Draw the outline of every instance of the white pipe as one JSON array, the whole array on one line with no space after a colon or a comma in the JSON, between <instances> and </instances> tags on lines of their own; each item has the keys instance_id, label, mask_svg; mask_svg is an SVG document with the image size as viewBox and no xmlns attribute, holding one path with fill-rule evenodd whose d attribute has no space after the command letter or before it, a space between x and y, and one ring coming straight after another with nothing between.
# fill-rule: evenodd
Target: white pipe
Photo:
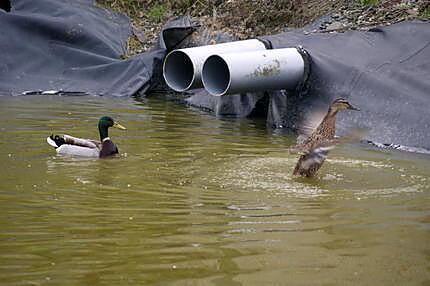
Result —
<instances>
[{"instance_id":1,"label":"white pipe","mask_svg":"<svg viewBox=\"0 0 430 286\"><path fill-rule=\"evenodd\" d=\"M295 88L304 78L304 67L305 63L303 58L296 48L286 48L282 49L275 49L269 50L238 53L222 53L210 56L205 62L202 71L202 79L204 87L210 94L219 96L250 91L259 91L285 89L290 90Z\"/></svg>"},{"instance_id":2,"label":"white pipe","mask_svg":"<svg viewBox=\"0 0 430 286\"><path fill-rule=\"evenodd\" d=\"M174 90L180 92L190 89L203 87L201 79L201 73L203 64L208 57L215 54L223 53L264 50L267 48L262 41L255 39L250 40L238 41L213 45L202 46L175 50L169 53L164 60L163 69L163 76L168 86Z\"/></svg>"}]
</instances>

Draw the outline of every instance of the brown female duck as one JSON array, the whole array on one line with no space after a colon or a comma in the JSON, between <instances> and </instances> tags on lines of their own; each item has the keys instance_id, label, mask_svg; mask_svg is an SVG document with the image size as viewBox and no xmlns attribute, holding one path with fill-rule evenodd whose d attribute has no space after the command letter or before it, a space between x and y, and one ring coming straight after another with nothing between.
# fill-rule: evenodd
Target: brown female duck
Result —
<instances>
[{"instance_id":1,"label":"brown female duck","mask_svg":"<svg viewBox=\"0 0 430 286\"><path fill-rule=\"evenodd\" d=\"M327 113L320 124L304 142L295 148L301 151L302 154L297 163L293 172L293 175L309 177L313 177L323 164L328 153L333 148L336 125L336 115L338 111L347 109L354 110L360 110L357 108L352 106L349 102L342 98L335 99L330 106Z\"/></svg>"}]
</instances>

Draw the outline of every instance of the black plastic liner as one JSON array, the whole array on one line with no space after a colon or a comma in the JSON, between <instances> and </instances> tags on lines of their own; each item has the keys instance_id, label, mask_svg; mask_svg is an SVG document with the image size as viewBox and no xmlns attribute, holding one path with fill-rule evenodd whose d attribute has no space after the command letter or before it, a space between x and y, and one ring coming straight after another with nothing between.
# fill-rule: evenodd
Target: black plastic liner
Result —
<instances>
[{"instance_id":1,"label":"black plastic liner","mask_svg":"<svg viewBox=\"0 0 430 286\"><path fill-rule=\"evenodd\" d=\"M360 108L361 112L343 112L338 115L338 126L341 131L352 126L368 127L369 131L365 138L375 142L399 144L430 149L430 23L417 21L400 23L387 27L375 28L365 32L359 31L350 31L343 33L328 33L308 34L302 29L268 37L274 48L302 45L310 55L312 60L310 76L307 83L307 90L300 94L291 97L289 108L296 118L289 123L299 126L316 110L327 107L334 98L341 96Z\"/></svg>"},{"instance_id":2,"label":"black plastic liner","mask_svg":"<svg viewBox=\"0 0 430 286\"><path fill-rule=\"evenodd\" d=\"M176 23L172 22L174 33L170 32L170 25L163 29L167 36L160 40L160 44L152 51L123 60L130 31L129 19L123 15L94 5L94 0L12 0L10 13L0 8L0 95L36 94L43 91L59 91L66 94L86 93L96 95L121 96L130 96L139 91L147 90L160 81L152 81L154 70L158 70L166 52L166 47L175 45L177 40L181 41L192 30L192 25L185 18ZM176 26L184 27L178 31ZM164 43L166 37L169 41Z\"/></svg>"},{"instance_id":3,"label":"black plastic liner","mask_svg":"<svg viewBox=\"0 0 430 286\"><path fill-rule=\"evenodd\" d=\"M400 23L367 31L351 31L343 33L312 33L313 26L263 38L275 48L303 46L309 54L311 61L309 79L302 89L288 93L284 91L252 93L221 97L213 97L203 90L197 90L185 97L185 103L204 108L220 116L251 117L265 117L268 125L274 127L286 127L298 131L315 112L327 109L328 104L335 98L341 96L360 108L362 112L343 112L338 115L338 130L342 133L350 127L368 127L367 139L377 142L412 146L430 149L430 23L416 21ZM188 17L180 17L166 24L161 34L158 44L150 51L123 60L130 28L128 18L122 15L97 6L90 0L13 0L10 11L0 9L0 91L0 95L36 94L48 91L70 94L87 94L113 96L147 95L152 91L165 88L161 73L162 61L169 50L190 44L189 36L197 28ZM208 44L208 38L193 44ZM229 37L217 37L223 41L230 41Z\"/></svg>"}]
</instances>

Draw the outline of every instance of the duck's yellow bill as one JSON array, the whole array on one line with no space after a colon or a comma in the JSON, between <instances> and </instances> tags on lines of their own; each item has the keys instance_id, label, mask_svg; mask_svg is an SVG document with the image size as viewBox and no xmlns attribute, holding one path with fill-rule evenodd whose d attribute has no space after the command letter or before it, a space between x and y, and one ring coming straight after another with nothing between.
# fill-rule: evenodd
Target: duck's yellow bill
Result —
<instances>
[{"instance_id":1,"label":"duck's yellow bill","mask_svg":"<svg viewBox=\"0 0 430 286\"><path fill-rule=\"evenodd\" d=\"M125 127L120 124L116 122L115 121L113 127L116 128L123 130L127 130L126 127Z\"/></svg>"}]
</instances>

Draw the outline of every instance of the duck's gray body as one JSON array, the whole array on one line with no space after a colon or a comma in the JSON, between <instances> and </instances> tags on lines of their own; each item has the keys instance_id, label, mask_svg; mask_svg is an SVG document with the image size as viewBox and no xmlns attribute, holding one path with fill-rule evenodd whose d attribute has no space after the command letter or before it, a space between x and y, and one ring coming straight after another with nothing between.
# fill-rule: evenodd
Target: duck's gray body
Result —
<instances>
[{"instance_id":1,"label":"duck's gray body","mask_svg":"<svg viewBox=\"0 0 430 286\"><path fill-rule=\"evenodd\" d=\"M64 155L69 155L87 157L99 157L100 151L100 149L96 148L91 148L79 146L71 145L61 145L60 147L56 148L57 154Z\"/></svg>"}]
</instances>

